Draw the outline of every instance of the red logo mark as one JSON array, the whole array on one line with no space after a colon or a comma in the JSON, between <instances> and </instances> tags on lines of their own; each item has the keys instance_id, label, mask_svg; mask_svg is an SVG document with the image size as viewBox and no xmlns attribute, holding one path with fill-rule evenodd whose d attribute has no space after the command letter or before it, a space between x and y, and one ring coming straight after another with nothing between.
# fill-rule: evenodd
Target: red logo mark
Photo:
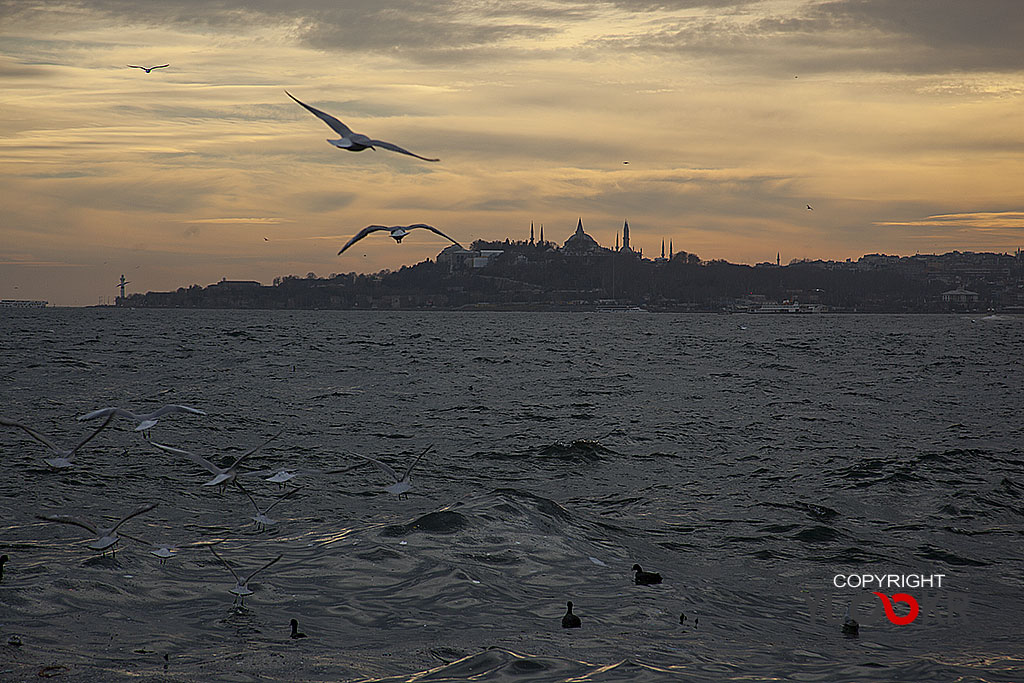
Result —
<instances>
[{"instance_id":1,"label":"red logo mark","mask_svg":"<svg viewBox=\"0 0 1024 683\"><path fill-rule=\"evenodd\" d=\"M905 593L894 593L890 601L889 596L879 592L874 592L882 601L886 615L890 622L897 625L906 625L911 623L915 620L919 613L919 606L915 598L909 594ZM908 604L910 609L909 613L903 617L896 615L892 602L904 602Z\"/></svg>"}]
</instances>

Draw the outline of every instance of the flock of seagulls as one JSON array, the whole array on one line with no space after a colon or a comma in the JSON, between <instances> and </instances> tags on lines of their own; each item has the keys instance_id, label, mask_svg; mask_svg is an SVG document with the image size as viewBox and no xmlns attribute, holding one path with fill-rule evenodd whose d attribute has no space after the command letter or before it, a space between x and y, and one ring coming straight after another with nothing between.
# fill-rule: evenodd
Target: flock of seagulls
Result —
<instances>
[{"instance_id":1,"label":"flock of seagulls","mask_svg":"<svg viewBox=\"0 0 1024 683\"><path fill-rule=\"evenodd\" d=\"M195 453L149 440L147 434L163 416L178 413L206 416L206 411L184 405L172 404L144 414L118 407L103 408L81 415L78 420L104 419L100 425L69 449L61 449L36 429L16 420L0 416L0 426L20 430L55 453L56 457L44 459L53 470L64 470L73 466L72 456L110 425L116 417L126 417L136 423L134 431L143 433L147 444L160 451L191 460L214 476L201 485L205 487L219 486L222 493L230 486L237 488L248 498L254 510L251 520L260 531L277 523L269 515L271 510L300 491L300 487L293 488L263 507L241 482L239 477L265 477L265 481L282 485L298 476L312 474L339 474L373 463L394 481L383 489L402 498L412 489L411 476L414 468L433 447L428 447L417 456L401 475L381 460L365 456L358 456L364 460L346 467L330 470L306 469L292 467L269 470L243 471L241 467L244 461L279 436L282 429L233 460L229 466L222 467ZM122 537L150 548L149 553L163 563L177 554L178 549L170 544L155 544L120 530L127 522L156 508L158 503L148 503L139 506L108 526L68 514L37 514L36 518L42 521L79 527L93 536L87 547L104 555L114 554ZM254 593L248 584L256 576L282 559L281 553L244 577L209 544L209 548L217 559L235 578L235 586L228 591L235 596L235 602L244 605L244 598ZM0 580L7 557L3 555L0 559ZM292 635L297 639L305 635Z\"/></svg>"},{"instance_id":2,"label":"flock of seagulls","mask_svg":"<svg viewBox=\"0 0 1024 683\"><path fill-rule=\"evenodd\" d=\"M148 444L163 452L191 460L213 475L203 487L220 486L222 493L229 485L239 489L249 500L255 512L251 519L259 531L277 523L268 516L273 508L297 494L302 488L295 487L274 499L268 506L262 508L250 491L239 481L240 477L267 477L263 480L283 485L301 474L328 474L345 472L372 463L393 482L382 489L402 499L412 488L412 473L421 460L434 448L432 444L415 456L401 474L380 459L356 454L363 462L335 470L308 470L297 468L244 471L239 468L245 460L279 436L283 430L274 434L238 457L228 467L221 467L204 458L189 451L146 440ZM0 425L19 429L60 455L58 459L46 459L56 471L71 466L70 457L112 423L115 417L124 416L137 423L135 431L147 432L165 415L176 413L207 415L204 411L184 405L170 404L146 414L138 414L126 409L114 407L99 409L80 416L79 421L104 417L104 422L71 449L61 450L35 429L15 420L0 417ZM178 549L168 544L153 544L119 530L129 521L155 509L158 503L147 503L137 507L108 527L74 516L65 514L36 514L38 520L80 527L93 536L87 547L104 555L113 554L121 537L152 548L148 552L162 563L176 555ZM278 554L243 576L214 548L217 543L205 543L218 562L224 566L234 579L235 585L227 591L234 596L234 603L244 606L244 599L255 592L249 585L254 578L280 561L284 554ZM638 585L653 585L663 582L660 574L643 570L639 564L633 564L634 582ZM582 628L581 618L573 613L573 604L570 600L561 622L562 628ZM306 638L305 634L297 631L297 620L291 619L292 639ZM3 566L9 557L3 554L0 558L0 581L3 577Z\"/></svg>"}]
</instances>

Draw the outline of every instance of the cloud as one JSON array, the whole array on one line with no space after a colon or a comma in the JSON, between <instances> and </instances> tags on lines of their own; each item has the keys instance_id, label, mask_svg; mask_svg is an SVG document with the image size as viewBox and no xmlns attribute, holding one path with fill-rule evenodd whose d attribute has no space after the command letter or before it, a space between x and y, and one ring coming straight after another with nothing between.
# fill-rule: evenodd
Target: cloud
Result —
<instances>
[{"instance_id":1,"label":"cloud","mask_svg":"<svg viewBox=\"0 0 1024 683\"><path fill-rule=\"evenodd\" d=\"M222 217L218 218L211 218L184 220L179 222L190 224L257 224L274 225L289 222L293 222L289 219L285 219L269 217Z\"/></svg>"},{"instance_id":2,"label":"cloud","mask_svg":"<svg viewBox=\"0 0 1024 683\"><path fill-rule=\"evenodd\" d=\"M900 221L877 221L874 225L902 227L935 227L989 229L1005 229L1024 230L1024 211L1005 211L1001 212L980 212L941 214L929 216L923 219Z\"/></svg>"}]
</instances>

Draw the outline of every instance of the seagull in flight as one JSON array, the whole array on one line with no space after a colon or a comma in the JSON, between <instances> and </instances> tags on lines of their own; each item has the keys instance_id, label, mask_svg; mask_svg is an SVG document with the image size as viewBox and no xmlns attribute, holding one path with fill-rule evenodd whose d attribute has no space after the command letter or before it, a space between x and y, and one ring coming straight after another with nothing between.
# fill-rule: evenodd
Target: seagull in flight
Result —
<instances>
[{"instance_id":1,"label":"seagull in flight","mask_svg":"<svg viewBox=\"0 0 1024 683\"><path fill-rule=\"evenodd\" d=\"M35 440L51 449L55 453L55 457L43 459L48 465L55 469L64 469L73 466L72 459L78 450L108 426L115 415L111 414L98 428L70 449L62 449L57 446L45 435L26 425L0 416L0 425L20 428Z\"/></svg>"},{"instance_id":2,"label":"seagull in flight","mask_svg":"<svg viewBox=\"0 0 1024 683\"><path fill-rule=\"evenodd\" d=\"M133 68L138 68L144 70L148 75L152 70L156 69L165 68L169 66L169 64L162 64L164 65L159 65L148 67L136 65L127 65L128 67Z\"/></svg>"},{"instance_id":3,"label":"seagull in flight","mask_svg":"<svg viewBox=\"0 0 1024 683\"><path fill-rule=\"evenodd\" d=\"M254 593L247 585L250 580L258 573L278 562L284 556L280 554L275 558L251 573L243 580L234 570L215 550L211 544L209 547L214 556L231 572L236 581L236 586L228 591L236 596L235 602L241 600L244 606L244 597Z\"/></svg>"},{"instance_id":4,"label":"seagull in flight","mask_svg":"<svg viewBox=\"0 0 1024 683\"><path fill-rule=\"evenodd\" d=\"M813 212L813 209L808 203L806 206L807 210L812 210Z\"/></svg>"},{"instance_id":5,"label":"seagull in flight","mask_svg":"<svg viewBox=\"0 0 1024 683\"><path fill-rule=\"evenodd\" d=\"M53 516L41 515L36 515L37 518L46 521L68 524L80 527L96 535L96 539L87 546L94 550L100 550L104 555L109 548L113 554L112 547L119 541L117 530L121 525L132 518L152 510L158 506L155 502L138 507L109 528L101 528L87 521L68 515L57 515ZM125 537L138 542L143 542L125 534Z\"/></svg>"},{"instance_id":6,"label":"seagull in flight","mask_svg":"<svg viewBox=\"0 0 1024 683\"><path fill-rule=\"evenodd\" d=\"M187 457L215 476L202 486L212 486L219 485L222 492L231 483L237 483L238 469L241 462L281 434L284 430L281 430L258 445L240 456L227 468L218 467L203 457L187 451L154 442L149 442L155 447L166 452Z\"/></svg>"},{"instance_id":7,"label":"seagull in flight","mask_svg":"<svg viewBox=\"0 0 1024 683\"><path fill-rule=\"evenodd\" d=\"M239 484L236 484L249 499L256 511L256 515L252 518L258 530L262 530L269 526L276 524L276 521L270 518L267 513L282 501L290 497L299 491L301 487L295 488L279 497L265 509L261 510L252 495L243 487Z\"/></svg>"},{"instance_id":8,"label":"seagull in flight","mask_svg":"<svg viewBox=\"0 0 1024 683\"><path fill-rule=\"evenodd\" d=\"M449 240L461 248L463 247L455 240L434 227L426 224L413 224L406 226L394 226L372 225L366 227L361 230L346 243L338 253L340 255L357 242L371 233L381 231L387 231L394 240L399 243L414 229L419 228L426 229Z\"/></svg>"},{"instance_id":9,"label":"seagull in flight","mask_svg":"<svg viewBox=\"0 0 1024 683\"><path fill-rule=\"evenodd\" d=\"M184 412L206 416L204 411L187 406L174 404L169 404L147 414L136 414L126 409L111 407L99 409L78 417L79 421L88 420L109 415L124 416L139 423L134 430L146 432L156 425L160 417L169 413Z\"/></svg>"},{"instance_id":10,"label":"seagull in flight","mask_svg":"<svg viewBox=\"0 0 1024 683\"><path fill-rule=\"evenodd\" d=\"M397 472L389 466L381 461L367 456L356 454L359 457L374 464L394 479L395 483L383 489L398 496L407 495L408 491L412 489L410 476L413 469L423 456L432 449L433 445L430 445L412 462L406 470L403 475L399 476Z\"/></svg>"},{"instance_id":11,"label":"seagull in flight","mask_svg":"<svg viewBox=\"0 0 1024 683\"><path fill-rule=\"evenodd\" d=\"M272 475L264 479L265 481L278 484L282 486L287 482L299 476L305 475L322 474L332 475L345 473L349 471L367 465L365 461L342 469L328 470L296 468L289 467L274 469L269 469L240 473L239 476L244 477Z\"/></svg>"},{"instance_id":12,"label":"seagull in flight","mask_svg":"<svg viewBox=\"0 0 1024 683\"><path fill-rule=\"evenodd\" d=\"M341 149L356 152L378 147L415 157L428 162L439 162L437 158L432 159L418 155L392 143L376 139L372 139L365 135L353 132L349 127L336 118L300 101L285 90L288 96L311 113L320 119L342 137L336 140L326 139L329 143Z\"/></svg>"}]
</instances>

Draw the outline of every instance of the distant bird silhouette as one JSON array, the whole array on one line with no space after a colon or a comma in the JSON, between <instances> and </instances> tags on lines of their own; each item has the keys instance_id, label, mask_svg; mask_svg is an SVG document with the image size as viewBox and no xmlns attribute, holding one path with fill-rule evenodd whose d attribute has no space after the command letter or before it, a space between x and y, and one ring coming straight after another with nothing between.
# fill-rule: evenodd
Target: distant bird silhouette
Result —
<instances>
[{"instance_id":1,"label":"distant bird silhouette","mask_svg":"<svg viewBox=\"0 0 1024 683\"><path fill-rule=\"evenodd\" d=\"M29 436L51 449L56 457L43 459L45 463L55 469L64 469L73 466L72 459L78 450L110 424L114 416L110 414L104 422L96 429L70 449L62 449L57 446L47 437L33 428L15 421L0 417L0 425L20 428L26 432Z\"/></svg>"},{"instance_id":2,"label":"distant bird silhouette","mask_svg":"<svg viewBox=\"0 0 1024 683\"><path fill-rule=\"evenodd\" d=\"M134 517L149 511L157 507L157 503L153 503L140 506L122 518L110 528L102 528L81 519L67 515L48 516L44 515L36 515L37 519L77 526L86 530L96 535L96 539L87 546L94 550L100 550L104 555L109 548L114 553L113 547L119 540L117 529L123 524ZM122 533L126 537L141 543L144 542Z\"/></svg>"},{"instance_id":3,"label":"distant bird silhouette","mask_svg":"<svg viewBox=\"0 0 1024 683\"><path fill-rule=\"evenodd\" d=\"M0 555L0 583L3 579L4 566L9 560L9 556L6 554L2 554L4 555Z\"/></svg>"},{"instance_id":4,"label":"distant bird silhouette","mask_svg":"<svg viewBox=\"0 0 1024 683\"><path fill-rule=\"evenodd\" d=\"M807 210L813 210L813 209L808 203L806 206Z\"/></svg>"},{"instance_id":5,"label":"distant bird silhouette","mask_svg":"<svg viewBox=\"0 0 1024 683\"><path fill-rule=\"evenodd\" d=\"M349 127L336 118L326 113L300 101L285 90L288 96L311 113L320 119L341 136L338 140L327 139L329 143L341 149L356 152L379 147L418 158L430 162L438 162L440 159L423 157L392 143L377 139L372 139L365 135L353 132Z\"/></svg>"},{"instance_id":6,"label":"distant bird silhouette","mask_svg":"<svg viewBox=\"0 0 1024 683\"><path fill-rule=\"evenodd\" d=\"M631 570L635 572L634 581L636 585L647 585L658 584L662 582L662 578L659 572L647 572L643 570L639 564L634 564Z\"/></svg>"},{"instance_id":7,"label":"distant bird silhouette","mask_svg":"<svg viewBox=\"0 0 1024 683\"><path fill-rule=\"evenodd\" d=\"M373 232L384 231L388 231L393 239L398 243L414 229L419 228L426 229L451 241L457 246L462 248L460 244L455 240L434 227L426 224L413 224L406 226L394 226L372 225L366 227L361 230L346 243L338 253L339 256L350 247L357 242Z\"/></svg>"},{"instance_id":8,"label":"distant bird silhouette","mask_svg":"<svg viewBox=\"0 0 1024 683\"><path fill-rule=\"evenodd\" d=\"M627 165L631 162L627 161L623 161L624 166L625 165Z\"/></svg>"},{"instance_id":9,"label":"distant bird silhouette","mask_svg":"<svg viewBox=\"0 0 1024 683\"><path fill-rule=\"evenodd\" d=\"M133 68L138 68L144 70L148 75L152 70L156 69L165 68L169 66L169 64L164 64L162 65L158 65L149 67L134 65L127 65L128 67Z\"/></svg>"},{"instance_id":10,"label":"distant bird silhouette","mask_svg":"<svg viewBox=\"0 0 1024 683\"><path fill-rule=\"evenodd\" d=\"M306 634L298 631L298 624L297 620L293 618L290 622L291 629L290 638L295 639L305 638L308 636Z\"/></svg>"},{"instance_id":11,"label":"distant bird silhouette","mask_svg":"<svg viewBox=\"0 0 1024 683\"><path fill-rule=\"evenodd\" d=\"M395 483L385 488L385 490L398 496L407 495L407 492L412 489L411 480L411 473L413 469L423 456L432 449L432 445L426 448L408 467L403 475L399 476L394 469L379 460L366 456L356 454L357 456L374 464L395 480Z\"/></svg>"},{"instance_id":12,"label":"distant bird silhouette","mask_svg":"<svg viewBox=\"0 0 1024 683\"><path fill-rule=\"evenodd\" d=\"M581 620L577 615L573 614L573 603L569 600L566 604L567 608L566 614L563 616L561 624L563 628L581 628Z\"/></svg>"}]
</instances>

